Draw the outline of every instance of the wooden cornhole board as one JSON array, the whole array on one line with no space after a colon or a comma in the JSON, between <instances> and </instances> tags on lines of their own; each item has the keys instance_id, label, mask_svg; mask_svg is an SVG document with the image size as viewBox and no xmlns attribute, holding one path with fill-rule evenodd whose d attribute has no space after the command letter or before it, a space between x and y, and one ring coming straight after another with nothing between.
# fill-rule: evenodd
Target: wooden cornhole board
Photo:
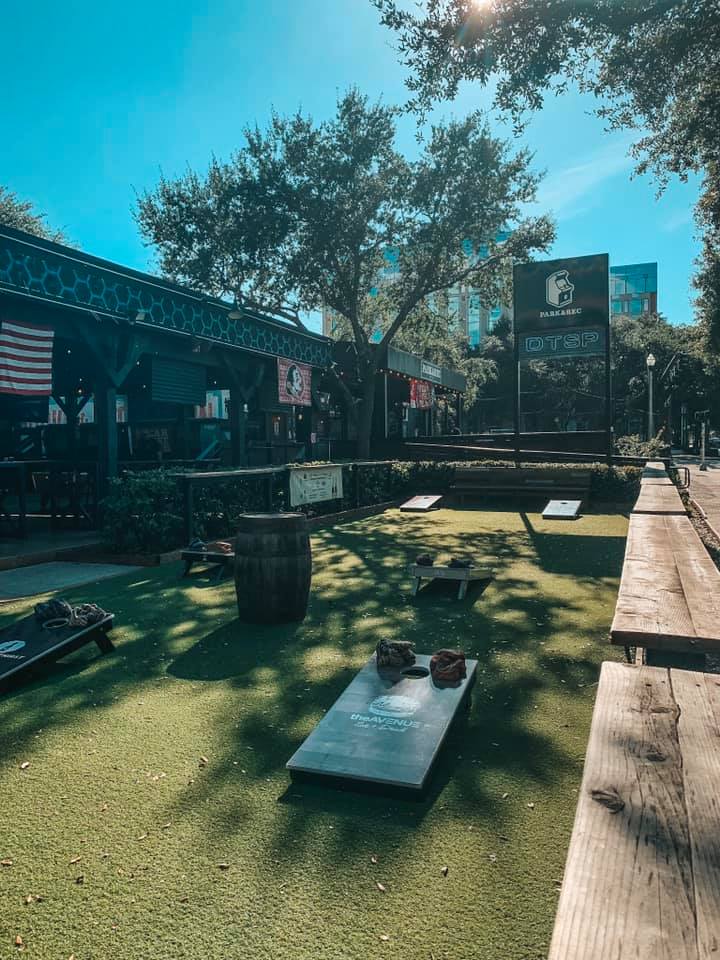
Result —
<instances>
[{"instance_id":1,"label":"wooden cornhole board","mask_svg":"<svg viewBox=\"0 0 720 960\"><path fill-rule=\"evenodd\" d=\"M466 660L467 677L455 684L436 685L429 673L430 656L417 655L414 666L403 669L377 667L374 655L356 676L285 766L294 780L312 780L347 788L372 788L421 795L426 787L434 764L454 718L466 703L475 680L477 660ZM411 677L406 674L414 670L428 674L421 677Z\"/></svg>"},{"instance_id":2,"label":"wooden cornhole board","mask_svg":"<svg viewBox=\"0 0 720 960\"><path fill-rule=\"evenodd\" d=\"M542 512L543 519L563 519L570 520L578 518L582 502L579 500L550 500Z\"/></svg>"},{"instance_id":3,"label":"wooden cornhole board","mask_svg":"<svg viewBox=\"0 0 720 960\"><path fill-rule=\"evenodd\" d=\"M422 579L445 579L459 581L457 600L462 600L466 595L469 582L493 579L495 572L494 568L487 567L453 567L438 565L430 565L410 564L409 573L415 580L413 587L412 595L416 596L420 588Z\"/></svg>"},{"instance_id":4,"label":"wooden cornhole board","mask_svg":"<svg viewBox=\"0 0 720 960\"><path fill-rule=\"evenodd\" d=\"M233 571L235 560L235 552L229 553L195 550L184 550L181 554L181 558L185 564L183 573L183 577L187 576L190 572L193 566L198 563L204 563L216 566L215 575L216 581L220 581L228 570Z\"/></svg>"},{"instance_id":5,"label":"wooden cornhole board","mask_svg":"<svg viewBox=\"0 0 720 960\"><path fill-rule=\"evenodd\" d=\"M413 497L404 503L399 508L401 512L426 512L436 505L442 499L442 495L422 495Z\"/></svg>"},{"instance_id":6,"label":"wooden cornhole board","mask_svg":"<svg viewBox=\"0 0 720 960\"><path fill-rule=\"evenodd\" d=\"M96 642L103 654L115 649L108 635L113 625L114 615L108 614L104 619L87 627L69 626L49 630L42 627L32 615L24 618L0 631L0 690L4 691L25 679L35 668L43 664L54 662L90 642Z\"/></svg>"}]
</instances>

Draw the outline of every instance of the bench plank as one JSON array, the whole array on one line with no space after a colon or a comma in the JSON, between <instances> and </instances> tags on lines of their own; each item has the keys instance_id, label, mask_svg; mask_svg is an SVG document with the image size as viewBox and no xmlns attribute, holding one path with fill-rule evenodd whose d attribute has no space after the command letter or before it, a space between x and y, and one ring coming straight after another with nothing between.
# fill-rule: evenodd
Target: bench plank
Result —
<instances>
[{"instance_id":1,"label":"bench plank","mask_svg":"<svg viewBox=\"0 0 720 960\"><path fill-rule=\"evenodd\" d=\"M646 646L658 650L699 653L720 651L720 575L687 517L671 516L631 515L621 581L611 632L611 643L630 646Z\"/></svg>"},{"instance_id":2,"label":"bench plank","mask_svg":"<svg viewBox=\"0 0 720 960\"><path fill-rule=\"evenodd\" d=\"M683 782L683 762L676 726L677 711L668 670L604 662L602 668L577 810L548 960L630 960L698 960L691 848Z\"/></svg>"},{"instance_id":3,"label":"bench plank","mask_svg":"<svg viewBox=\"0 0 720 960\"><path fill-rule=\"evenodd\" d=\"M687 512L677 489L674 485L654 485L645 483L641 485L640 494L633 509L632 514L652 514L663 515L672 514L687 516Z\"/></svg>"},{"instance_id":4,"label":"bench plank","mask_svg":"<svg viewBox=\"0 0 720 960\"><path fill-rule=\"evenodd\" d=\"M720 688L717 677L683 670L671 670L671 683L679 712L677 728L682 757L685 792L692 856L695 907L697 922L698 955L704 960L720 956L720 750Z\"/></svg>"}]
</instances>

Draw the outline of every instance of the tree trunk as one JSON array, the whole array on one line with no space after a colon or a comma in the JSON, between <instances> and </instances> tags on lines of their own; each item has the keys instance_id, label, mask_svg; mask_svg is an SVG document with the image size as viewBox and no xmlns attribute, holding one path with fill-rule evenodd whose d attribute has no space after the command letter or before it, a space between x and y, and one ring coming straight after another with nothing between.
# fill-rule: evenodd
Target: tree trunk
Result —
<instances>
[{"instance_id":1,"label":"tree trunk","mask_svg":"<svg viewBox=\"0 0 720 960\"><path fill-rule=\"evenodd\" d=\"M370 455L371 434L375 401L375 388L376 370L372 367L368 367L364 373L362 385L362 400L358 414L357 424L358 432L356 453L357 459L367 459Z\"/></svg>"}]
</instances>

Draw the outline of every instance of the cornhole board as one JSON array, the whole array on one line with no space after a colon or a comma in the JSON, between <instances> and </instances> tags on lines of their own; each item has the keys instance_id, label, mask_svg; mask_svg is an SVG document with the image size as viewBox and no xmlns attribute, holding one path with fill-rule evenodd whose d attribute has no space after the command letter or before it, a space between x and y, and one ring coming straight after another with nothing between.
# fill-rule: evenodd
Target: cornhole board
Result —
<instances>
[{"instance_id":1,"label":"cornhole board","mask_svg":"<svg viewBox=\"0 0 720 960\"><path fill-rule=\"evenodd\" d=\"M422 495L413 497L404 503L399 508L401 512L427 512L433 507L442 499L442 495Z\"/></svg>"},{"instance_id":2,"label":"cornhole board","mask_svg":"<svg viewBox=\"0 0 720 960\"><path fill-rule=\"evenodd\" d=\"M486 567L453 567L438 565L430 565L410 564L409 573L414 579L412 596L416 596L420 588L422 579L444 579L455 580L459 582L457 599L462 600L466 595L469 582L493 579L495 574L494 568Z\"/></svg>"},{"instance_id":3,"label":"cornhole board","mask_svg":"<svg viewBox=\"0 0 720 960\"><path fill-rule=\"evenodd\" d=\"M475 679L477 660L466 660L467 678L454 684L435 684L429 672L430 656L417 655L415 665L404 668L378 668L374 655L357 675L286 764L293 780L318 782L346 789L366 789L420 796L427 787L434 764L453 721L468 701Z\"/></svg>"},{"instance_id":4,"label":"cornhole board","mask_svg":"<svg viewBox=\"0 0 720 960\"><path fill-rule=\"evenodd\" d=\"M42 627L32 615L24 618L0 631L0 691L5 691L24 679L38 666L54 662L90 642L96 642L103 654L112 651L114 646L108 635L113 626L114 614L108 614L104 619L87 627L71 626L48 630Z\"/></svg>"},{"instance_id":5,"label":"cornhole board","mask_svg":"<svg viewBox=\"0 0 720 960\"><path fill-rule=\"evenodd\" d=\"M552 500L544 508L542 514L543 519L578 519L582 501L578 500Z\"/></svg>"},{"instance_id":6,"label":"cornhole board","mask_svg":"<svg viewBox=\"0 0 720 960\"><path fill-rule=\"evenodd\" d=\"M181 554L181 558L185 564L182 576L188 576L194 564L199 563L204 563L215 565L215 578L216 582L222 580L226 572L234 567L235 557L235 553L226 553L197 550L184 550Z\"/></svg>"}]
</instances>

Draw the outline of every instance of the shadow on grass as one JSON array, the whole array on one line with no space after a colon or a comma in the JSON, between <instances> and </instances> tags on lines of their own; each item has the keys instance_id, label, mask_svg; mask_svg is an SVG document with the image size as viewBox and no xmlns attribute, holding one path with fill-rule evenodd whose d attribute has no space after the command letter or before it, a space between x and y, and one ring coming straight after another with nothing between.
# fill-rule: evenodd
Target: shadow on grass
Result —
<instances>
[{"instance_id":1,"label":"shadow on grass","mask_svg":"<svg viewBox=\"0 0 720 960\"><path fill-rule=\"evenodd\" d=\"M414 826L434 808L451 779L454 795L479 817L492 816L500 823L509 815L487 783L499 772L545 785L577 762L565 754L551 727L544 732L528 722L533 700L542 690L590 683L598 674L594 661L539 653L538 640L551 638L569 616L582 625L587 594L572 589L572 581L584 587L620 573L623 538L538 533L523 514L524 528L508 529L471 530L474 511L454 511L449 516L388 515L321 532L314 538L315 578L308 618L304 623L261 628L237 621L232 580L210 589L179 578L177 567L165 568L68 592L69 599L95 601L116 614L116 653L101 658L84 649L29 686L0 701L0 718L14 714L5 745L8 753L21 749L39 729L68 722L78 714L130 696L168 675L182 681L225 684L228 694L213 723L233 733L225 754L216 758L204 777L177 797L168 813L204 810L206 801L223 801L224 815L208 825L208 835L248 829L248 808L233 760L241 749L248 780L277 779L283 784L276 797L285 814L274 821L269 842L278 860L301 857L303 846L311 843L316 812L334 812L338 821L326 851L329 862L339 862L367 843L380 822L399 826L410 843ZM445 646L461 646L480 663L471 709L452 726L438 760L428 795L421 803L342 792L306 784L286 785L285 763L361 667L381 637L411 639L419 653ZM407 566L417 554L430 550L441 563L445 555L470 555L497 568L497 580L456 602L456 583L425 589L413 604ZM536 580L543 573L569 573L574 579L551 593L538 590ZM497 653L519 656L511 672Z\"/></svg>"}]
</instances>

